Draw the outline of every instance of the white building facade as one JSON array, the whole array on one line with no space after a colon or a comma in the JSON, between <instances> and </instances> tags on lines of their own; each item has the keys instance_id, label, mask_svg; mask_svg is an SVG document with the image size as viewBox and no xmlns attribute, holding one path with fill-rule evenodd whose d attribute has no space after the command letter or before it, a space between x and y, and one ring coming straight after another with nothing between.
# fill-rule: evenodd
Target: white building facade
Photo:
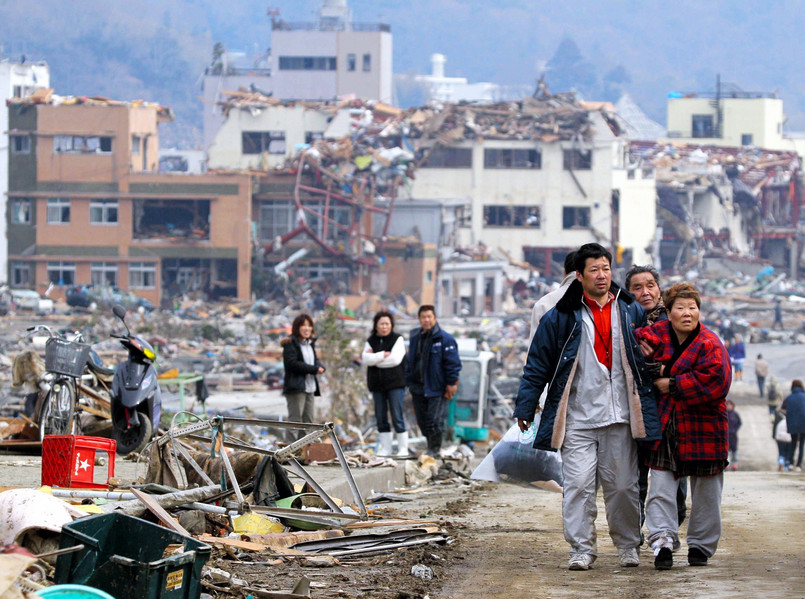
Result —
<instances>
[{"instance_id":1,"label":"white building facade","mask_svg":"<svg viewBox=\"0 0 805 599\"><path fill-rule=\"evenodd\" d=\"M615 251L620 248L624 259L639 263L650 262L655 233L656 211L656 189L652 170L629 166L627 159L628 141L613 134L599 112L591 111L590 116L595 133L590 141L581 140L545 142L479 139L436 149L418 169L412 192L414 198L469 198L471 209L461 222L459 245L482 244L491 249L501 249L514 259L527 261L546 274L559 275L551 270L551 263L562 264L566 252L588 242L597 242Z\"/></svg>"},{"instance_id":2,"label":"white building facade","mask_svg":"<svg viewBox=\"0 0 805 599\"><path fill-rule=\"evenodd\" d=\"M31 153L31 138L27 136L15 136L8 133L9 111L15 108L7 108L7 101L11 98L22 98L31 95L38 89L50 87L50 71L46 62L20 63L7 60L0 60L0 133L0 141L0 200L1 214L6 215L9 183L9 154L14 153ZM1 282L5 282L8 264L7 220L4 216L0 221L0 264Z\"/></svg>"}]
</instances>

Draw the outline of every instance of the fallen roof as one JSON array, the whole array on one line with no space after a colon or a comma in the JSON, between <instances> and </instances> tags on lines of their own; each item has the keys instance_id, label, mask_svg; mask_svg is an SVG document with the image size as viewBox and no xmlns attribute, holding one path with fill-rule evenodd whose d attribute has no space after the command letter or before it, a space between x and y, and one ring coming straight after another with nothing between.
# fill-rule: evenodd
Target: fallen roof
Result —
<instances>
[{"instance_id":1,"label":"fallen roof","mask_svg":"<svg viewBox=\"0 0 805 599\"><path fill-rule=\"evenodd\" d=\"M155 102L148 102L140 99L128 101L120 101L98 96L61 96L53 93L54 89L46 88L39 88L30 95L22 98L14 97L7 100L7 106L49 105L56 106L82 105L105 106L126 106L134 108L153 108L157 110L158 118L163 121L171 121L175 118L172 109Z\"/></svg>"}]
</instances>

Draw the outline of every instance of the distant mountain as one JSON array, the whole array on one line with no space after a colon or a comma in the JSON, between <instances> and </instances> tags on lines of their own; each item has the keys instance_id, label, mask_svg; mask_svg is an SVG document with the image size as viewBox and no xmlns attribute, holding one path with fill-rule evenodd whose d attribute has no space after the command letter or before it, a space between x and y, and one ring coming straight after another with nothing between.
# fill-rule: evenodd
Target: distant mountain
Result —
<instances>
[{"instance_id":1,"label":"distant mountain","mask_svg":"<svg viewBox=\"0 0 805 599\"><path fill-rule=\"evenodd\" d=\"M552 91L578 90L585 98L615 100L624 90L655 120L664 124L667 92L712 90L717 74L747 91L777 91L784 100L789 129L805 130L805 79L801 78L805 57L797 40L805 25L805 13L799 0L760 3L754 0L682 0L663 4L634 0L605 1L489 0L350 0L349 5L355 22L383 22L392 25L395 72L408 74L429 72L431 53L440 52L447 56L446 74L476 81L532 85L543 72ZM318 0L243 0L226 4L215 0L84 0L76 4L59 0L0 0L0 50L13 59L24 53L29 60L47 60L57 94L102 95L120 99L143 98L172 106L178 121L163 130L163 144L198 145L201 119L200 77L211 58L214 42L257 56L270 46L269 6L279 8L283 21L313 21L320 4Z\"/></svg>"}]
</instances>

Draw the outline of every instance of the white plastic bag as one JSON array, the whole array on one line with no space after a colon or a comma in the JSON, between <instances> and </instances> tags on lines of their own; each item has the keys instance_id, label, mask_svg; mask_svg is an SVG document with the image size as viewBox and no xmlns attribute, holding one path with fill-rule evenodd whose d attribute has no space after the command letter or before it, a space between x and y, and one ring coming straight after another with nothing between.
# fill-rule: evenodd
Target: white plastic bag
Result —
<instances>
[{"instance_id":1,"label":"white plastic bag","mask_svg":"<svg viewBox=\"0 0 805 599\"><path fill-rule=\"evenodd\" d=\"M544 489L558 492L562 492L562 465L560 453L532 448L539 424L539 414L537 414L535 420L525 433L521 432L517 424L513 425L479 465L471 475L472 479L536 486Z\"/></svg>"},{"instance_id":2,"label":"white plastic bag","mask_svg":"<svg viewBox=\"0 0 805 599\"><path fill-rule=\"evenodd\" d=\"M780 442L787 443L792 442L792 438L791 434L787 430L787 422L785 418L782 418L778 423L776 427L775 434L775 440Z\"/></svg>"}]
</instances>

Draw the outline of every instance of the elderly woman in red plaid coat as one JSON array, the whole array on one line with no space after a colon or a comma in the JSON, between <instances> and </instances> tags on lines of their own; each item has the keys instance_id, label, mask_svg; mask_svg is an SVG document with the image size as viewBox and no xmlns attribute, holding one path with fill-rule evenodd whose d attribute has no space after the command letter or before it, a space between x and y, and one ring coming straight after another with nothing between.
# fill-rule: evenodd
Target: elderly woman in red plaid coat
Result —
<instances>
[{"instance_id":1,"label":"elderly woman in red plaid coat","mask_svg":"<svg viewBox=\"0 0 805 599\"><path fill-rule=\"evenodd\" d=\"M725 401L731 382L731 366L727 351L716 334L699 322L700 296L695 287L688 283L677 283L665 291L664 299L669 319L637 330L636 335L644 354L663 365L659 378L655 382L663 435L651 448L647 461L651 469L650 486L646 508L646 524L649 530L648 540L654 551L656 569L665 570L673 567L673 553L679 546L676 494L679 477L690 476L692 502L687 534L688 562L691 566L705 566L716 550L721 533L721 499L723 484L723 474L728 462L728 423Z\"/></svg>"}]
</instances>

